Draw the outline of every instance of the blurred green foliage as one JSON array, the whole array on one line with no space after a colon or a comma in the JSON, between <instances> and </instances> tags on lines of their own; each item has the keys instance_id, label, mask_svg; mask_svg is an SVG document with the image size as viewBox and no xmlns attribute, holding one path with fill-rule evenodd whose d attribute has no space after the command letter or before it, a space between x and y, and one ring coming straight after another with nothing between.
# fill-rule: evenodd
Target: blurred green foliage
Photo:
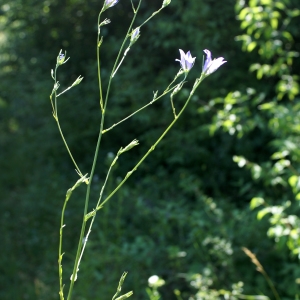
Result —
<instances>
[{"instance_id":1,"label":"blurred green foliage","mask_svg":"<svg viewBox=\"0 0 300 300\"><path fill-rule=\"evenodd\" d=\"M157 290L163 299L216 299L244 294L273 296L265 280L240 249L243 245L255 252L283 299L294 299L300 292L299 283L299 183L300 163L299 140L299 63L300 41L298 0L264 0L236 1L172 0L171 4L142 29L139 41L135 44L114 80L107 118L108 127L150 101L154 90L163 90L180 67L174 60L179 57L178 48L189 51L198 58L189 78L201 73L203 49L210 49L215 57L223 56L228 62L204 82L183 117L126 185L99 214L87 246L87 252L81 266L74 299L104 299L112 297L121 274L128 270L124 291L133 289L135 298L148 299L146 289L149 277L156 274L166 282ZM40 1L28 0L14 0L0 5L0 67L0 166L1 214L0 223L2 235L0 266L0 299L58 299L57 251L60 214L66 191L78 178L64 148L51 113L49 94L52 88L50 75L59 49L65 49L72 60L60 70L59 81L67 86L80 75L85 76L82 83L59 100L61 124L70 147L83 172L89 172L96 140L100 113L98 98L95 53L97 15L103 4L97 0ZM164 98L104 136L91 197L97 196L110 161L117 150L135 138L139 138L140 144L121 158L110 179L109 190L113 188L162 132L172 117L169 99ZM132 17L130 1L120 0L117 6L104 12L113 22L103 28L102 75L105 83L125 30ZM71 272L83 209L84 190L81 186L72 197L66 212L64 271L66 285ZM139 24L161 6L162 0L143 2L137 22ZM175 101L180 106L193 82L191 78Z\"/></svg>"}]
</instances>

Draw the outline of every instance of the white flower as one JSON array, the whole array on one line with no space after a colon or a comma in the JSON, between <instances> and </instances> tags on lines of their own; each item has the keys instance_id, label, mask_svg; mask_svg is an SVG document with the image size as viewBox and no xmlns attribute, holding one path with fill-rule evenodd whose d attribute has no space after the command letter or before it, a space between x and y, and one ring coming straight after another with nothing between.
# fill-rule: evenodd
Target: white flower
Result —
<instances>
[{"instance_id":1,"label":"white flower","mask_svg":"<svg viewBox=\"0 0 300 300\"><path fill-rule=\"evenodd\" d=\"M156 275L152 275L148 280L148 282L150 285L154 285L159 279L160 278Z\"/></svg>"},{"instance_id":2,"label":"white flower","mask_svg":"<svg viewBox=\"0 0 300 300\"><path fill-rule=\"evenodd\" d=\"M165 281L163 279L156 275L152 275L148 280L148 282L149 286L154 288L158 288L164 285L165 283Z\"/></svg>"}]
</instances>

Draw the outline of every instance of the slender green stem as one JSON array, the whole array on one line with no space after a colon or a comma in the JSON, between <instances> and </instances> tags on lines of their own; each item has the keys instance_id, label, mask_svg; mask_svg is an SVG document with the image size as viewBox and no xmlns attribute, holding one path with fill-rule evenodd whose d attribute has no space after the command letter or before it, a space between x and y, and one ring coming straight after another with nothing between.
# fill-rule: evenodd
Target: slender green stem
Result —
<instances>
[{"instance_id":1,"label":"slender green stem","mask_svg":"<svg viewBox=\"0 0 300 300\"><path fill-rule=\"evenodd\" d=\"M87 212L90 195L90 192L92 180L93 177L96 164L100 145L104 120L105 115L103 113L101 120L101 122L99 132L94 158L90 175L90 179L89 179L86 193L86 197L85 201L83 218L80 236L75 260L74 267L71 279L71 282L68 294L67 300L70 300L71 298L73 288L75 279L78 271L80 252L81 254L82 245L86 224L85 216Z\"/></svg>"},{"instance_id":2,"label":"slender green stem","mask_svg":"<svg viewBox=\"0 0 300 300\"><path fill-rule=\"evenodd\" d=\"M68 196L67 195L63 206L61 217L60 229L59 248L58 258L59 272L59 279L60 289L59 293L60 297L61 300L64 300L63 290L62 273L63 275L62 262L62 255L63 257L62 250L63 231L64 223L64 217L65 209L67 204L68 198Z\"/></svg>"},{"instance_id":3,"label":"slender green stem","mask_svg":"<svg viewBox=\"0 0 300 300\"><path fill-rule=\"evenodd\" d=\"M101 72L100 55L100 20L102 12L102 10L101 10L98 16L98 18L97 22L98 22L97 26L98 30L97 41L97 64L98 76L99 94L100 107L103 114L104 109L103 104L102 89Z\"/></svg>"},{"instance_id":4,"label":"slender green stem","mask_svg":"<svg viewBox=\"0 0 300 300\"><path fill-rule=\"evenodd\" d=\"M98 201L96 207L99 205L103 195L104 190L107 184L108 179L110 175L113 165L115 164L119 157L119 155L117 155L114 160L111 164L108 171L106 176L105 181L101 189Z\"/></svg>"},{"instance_id":5,"label":"slender green stem","mask_svg":"<svg viewBox=\"0 0 300 300\"><path fill-rule=\"evenodd\" d=\"M121 60L115 70L113 74L112 75L113 78L120 67L124 60L126 56L130 49L130 47L128 47L125 51Z\"/></svg>"},{"instance_id":6,"label":"slender green stem","mask_svg":"<svg viewBox=\"0 0 300 300\"><path fill-rule=\"evenodd\" d=\"M120 121L114 124L110 127L104 130L103 129L103 133L105 133L109 131L121 123L125 121L137 113L146 108L158 100L165 95L177 87L175 86L171 88L170 87L181 74L177 74L173 80L168 86L165 90L160 96L156 97L155 97L148 103L131 114L126 117ZM187 78L185 77L183 81L180 82L182 82Z\"/></svg>"},{"instance_id":7,"label":"slender green stem","mask_svg":"<svg viewBox=\"0 0 300 300\"><path fill-rule=\"evenodd\" d=\"M147 23L151 19L163 9L165 7L161 7L161 8L153 13L152 14L149 18L144 21L139 27L141 27Z\"/></svg>"},{"instance_id":8,"label":"slender green stem","mask_svg":"<svg viewBox=\"0 0 300 300\"><path fill-rule=\"evenodd\" d=\"M57 94L55 90L54 96L55 100L54 107L55 120L56 120L59 131L62 139L68 152L71 159L77 171L81 178L83 176L74 158L73 157L71 152L66 141L61 128L58 116L58 111L57 98ZM56 66L54 74L54 79L56 85L57 82L57 70L58 66Z\"/></svg>"},{"instance_id":9,"label":"slender green stem","mask_svg":"<svg viewBox=\"0 0 300 300\"><path fill-rule=\"evenodd\" d=\"M113 78L115 75L122 63L130 49L130 47L128 47L126 51L125 51L121 60L117 67L115 69L112 75ZM159 10L154 12L151 16L142 23L139 27L141 27L147 23L151 19L163 9L164 8L160 8ZM135 15L136 15L138 10L139 10L140 4L139 2L139 4L137 8L138 9L134 9L133 2L132 4L133 10ZM131 29L131 26L128 32L128 34L129 34L129 33ZM126 35L128 36L130 35L128 35Z\"/></svg>"},{"instance_id":10,"label":"slender green stem","mask_svg":"<svg viewBox=\"0 0 300 300\"><path fill-rule=\"evenodd\" d=\"M87 175L87 174L83 176L74 184L74 186L67 191L61 215L60 231L59 244L58 258L59 272L59 278L60 288L59 292L60 298L62 300L64 300L63 287L64 289L63 280L63 276L62 259L63 255L62 250L63 232L64 222L64 216L67 203L69 200L73 191L80 185L88 180Z\"/></svg>"},{"instance_id":11,"label":"slender green stem","mask_svg":"<svg viewBox=\"0 0 300 300\"><path fill-rule=\"evenodd\" d=\"M176 114L176 110L173 100L174 95L178 93L181 89L183 85L184 81L186 78L188 73L185 72L185 74L184 78L180 83L175 86L175 90L174 91L170 96L170 100L173 113L175 120L177 116Z\"/></svg>"},{"instance_id":12,"label":"slender green stem","mask_svg":"<svg viewBox=\"0 0 300 300\"><path fill-rule=\"evenodd\" d=\"M187 100L182 108L176 117L162 134L157 140L150 148L147 152L140 160L131 171L127 173L125 177L120 183L111 193L101 204L96 207L96 211L100 210L103 206L120 188L127 180L132 174L141 164L147 157L155 148L164 137L177 121L186 108L193 94L205 77L205 76L201 75L201 77L196 81L192 90Z\"/></svg>"},{"instance_id":13,"label":"slender green stem","mask_svg":"<svg viewBox=\"0 0 300 300\"><path fill-rule=\"evenodd\" d=\"M104 124L106 110L110 88L112 77L111 75L109 81L108 87L105 100L104 106L102 110L102 116L100 125L98 138L95 152L91 171L86 193L82 225L76 255L73 271L71 278L71 281L68 294L67 300L71 299L75 279L78 271L79 261L80 256L83 245L82 243L85 231L86 225L86 220L85 216L87 212L90 195L90 190L96 164L99 150L101 141L103 128ZM120 55L123 49L129 33L131 29L142 0L139 0L139 4L131 23L118 54L118 55L111 73L113 74L117 65ZM98 77L100 73L100 56L98 53L97 57L98 63ZM97 47L97 54L98 52L99 30L98 32ZM102 94L102 90L100 91L100 98ZM101 89L101 82L98 88ZM98 17L98 27L100 22Z\"/></svg>"},{"instance_id":14,"label":"slender green stem","mask_svg":"<svg viewBox=\"0 0 300 300\"><path fill-rule=\"evenodd\" d=\"M61 135L63 141L68 152L70 157L73 162L74 165L78 173L81 177L83 176L75 160L72 155L67 143L62 132L58 118L56 119L59 131Z\"/></svg>"},{"instance_id":15,"label":"slender green stem","mask_svg":"<svg viewBox=\"0 0 300 300\"><path fill-rule=\"evenodd\" d=\"M50 96L50 100L52 108L52 112L53 116L55 119L56 121L55 110L52 98L52 93Z\"/></svg>"},{"instance_id":16,"label":"slender green stem","mask_svg":"<svg viewBox=\"0 0 300 300\"><path fill-rule=\"evenodd\" d=\"M72 86L69 86L69 87L57 95L55 96L58 97L60 96L72 88Z\"/></svg>"},{"instance_id":17,"label":"slender green stem","mask_svg":"<svg viewBox=\"0 0 300 300\"><path fill-rule=\"evenodd\" d=\"M170 89L170 87L177 79L177 78L183 74L181 70L180 68L180 70L176 75L172 81L165 90L164 92L165 92ZM180 82L182 82L186 79L187 75L185 73L185 76L183 80Z\"/></svg>"},{"instance_id":18,"label":"slender green stem","mask_svg":"<svg viewBox=\"0 0 300 300\"><path fill-rule=\"evenodd\" d=\"M109 131L121 123L125 121L137 113L146 108L158 100L169 92L173 90L176 87L172 87L170 90L166 91L161 95L159 97L155 98L150 102L137 110L133 113L129 115L120 121L114 124L110 127L107 129L103 130L103 133L105 133Z\"/></svg>"},{"instance_id":19,"label":"slender green stem","mask_svg":"<svg viewBox=\"0 0 300 300\"><path fill-rule=\"evenodd\" d=\"M86 176L87 175L83 176L72 155L67 143L65 139L59 122L58 113L57 97L59 96L71 88L72 86L68 88L64 91L58 95L57 94L58 83L57 80L57 70L59 65L57 63L55 68L54 77L52 76L55 82L54 89L51 94L50 98L53 111L53 115L57 123L58 128L63 141L72 160L76 168L77 173L82 178L79 180L87 181ZM60 228L59 240L58 259L59 282L59 286L60 286L59 290L60 300L64 300L64 296L63 289L64 287L63 282L63 278L62 257L63 257L62 250L63 232L64 222L64 217L66 206L73 189L78 185L78 181L72 189L68 190L62 210ZM54 104L52 98L54 93Z\"/></svg>"},{"instance_id":20,"label":"slender green stem","mask_svg":"<svg viewBox=\"0 0 300 300\"><path fill-rule=\"evenodd\" d=\"M103 114L103 115L102 119L104 123L104 114L105 114L103 105L102 90L102 85L100 67L100 25L100 21L102 10L101 10L98 16L98 27L97 46L97 57L98 77L99 90L100 104L101 110ZM88 239L94 220L94 216L90 224L86 237L85 237L83 245L80 256L78 260L78 265L80 264ZM101 127L100 130L101 132ZM100 131L99 134L100 136ZM111 167L109 170L110 171Z\"/></svg>"},{"instance_id":21,"label":"slender green stem","mask_svg":"<svg viewBox=\"0 0 300 300\"><path fill-rule=\"evenodd\" d=\"M129 35L131 31L133 24L135 20L141 4L142 0L140 0L138 6L136 10L134 10L134 15L128 30L126 35L121 46L117 56L117 58L113 67L111 75L109 80L107 92L106 97L106 102L108 97L110 89L111 81L115 74L115 72L119 63L119 60L124 47L126 42L129 37Z\"/></svg>"},{"instance_id":22,"label":"slender green stem","mask_svg":"<svg viewBox=\"0 0 300 300\"><path fill-rule=\"evenodd\" d=\"M151 19L163 9L164 8L160 8L159 10L154 12L153 14L152 12L152 15L142 23L139 27L142 27L144 25L149 21L151 20L149 19Z\"/></svg>"},{"instance_id":23,"label":"slender green stem","mask_svg":"<svg viewBox=\"0 0 300 300\"><path fill-rule=\"evenodd\" d=\"M174 117L176 120L177 115L176 117L176 111L173 101L173 97L172 94L170 98L171 104L171 105Z\"/></svg>"},{"instance_id":24,"label":"slender green stem","mask_svg":"<svg viewBox=\"0 0 300 300\"><path fill-rule=\"evenodd\" d=\"M102 198L103 192L107 184L107 183L109 177L113 166L116 162L119 157L118 155L117 155L111 164L107 173L103 186L102 186L100 194L96 207L99 205ZM87 242L90 234L91 233L91 229L93 225L96 215L96 210L95 213L92 218L90 225L85 238L84 241L81 253L78 264L80 264L80 262L82 258L86 245Z\"/></svg>"}]
</instances>

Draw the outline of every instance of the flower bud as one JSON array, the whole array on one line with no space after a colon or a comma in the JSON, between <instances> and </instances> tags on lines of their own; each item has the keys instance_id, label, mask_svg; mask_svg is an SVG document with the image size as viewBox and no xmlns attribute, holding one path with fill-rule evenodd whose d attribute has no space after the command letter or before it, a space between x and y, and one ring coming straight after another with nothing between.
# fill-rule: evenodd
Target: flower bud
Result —
<instances>
[{"instance_id":1,"label":"flower bud","mask_svg":"<svg viewBox=\"0 0 300 300\"><path fill-rule=\"evenodd\" d=\"M62 52L62 51L61 49L57 57L57 66L59 66L67 62L69 58L67 60L66 57L66 51L64 55Z\"/></svg>"},{"instance_id":2,"label":"flower bud","mask_svg":"<svg viewBox=\"0 0 300 300\"><path fill-rule=\"evenodd\" d=\"M106 25L110 23L111 23L110 19L105 19L104 21L99 24L99 27Z\"/></svg>"},{"instance_id":3,"label":"flower bud","mask_svg":"<svg viewBox=\"0 0 300 300\"><path fill-rule=\"evenodd\" d=\"M52 94L58 90L60 86L59 82L57 81L54 85L52 92Z\"/></svg>"},{"instance_id":4,"label":"flower bud","mask_svg":"<svg viewBox=\"0 0 300 300\"><path fill-rule=\"evenodd\" d=\"M63 64L63 63L65 59L65 55L63 54L59 54L57 62L59 63L57 64L61 64L59 65Z\"/></svg>"},{"instance_id":5,"label":"flower bud","mask_svg":"<svg viewBox=\"0 0 300 300\"><path fill-rule=\"evenodd\" d=\"M79 187L84 181L87 185L89 179L90 178L86 176L89 174L85 174L84 176L80 176L82 177L78 180L77 181L73 187L71 188L74 192L75 188Z\"/></svg>"},{"instance_id":6,"label":"flower bud","mask_svg":"<svg viewBox=\"0 0 300 300\"><path fill-rule=\"evenodd\" d=\"M171 0L164 0L162 5L162 9L163 8L167 6L171 3Z\"/></svg>"},{"instance_id":7,"label":"flower bud","mask_svg":"<svg viewBox=\"0 0 300 300\"><path fill-rule=\"evenodd\" d=\"M58 65L62 65L64 63L65 59L65 54L62 53L62 51L61 49L57 58L57 63Z\"/></svg>"},{"instance_id":8,"label":"flower bud","mask_svg":"<svg viewBox=\"0 0 300 300\"><path fill-rule=\"evenodd\" d=\"M132 31L130 41L130 46L134 44L138 39L140 36L140 28L138 27L133 30Z\"/></svg>"},{"instance_id":9,"label":"flower bud","mask_svg":"<svg viewBox=\"0 0 300 300\"><path fill-rule=\"evenodd\" d=\"M83 77L81 77L81 74L74 82L71 86L72 87L76 86L76 85L80 84L80 83L83 79Z\"/></svg>"},{"instance_id":10,"label":"flower bud","mask_svg":"<svg viewBox=\"0 0 300 300\"><path fill-rule=\"evenodd\" d=\"M118 155L119 155L127 151L128 151L139 144L138 141L139 140L134 139L136 140L134 140L128 145L123 149L123 148L120 149L118 153Z\"/></svg>"},{"instance_id":11,"label":"flower bud","mask_svg":"<svg viewBox=\"0 0 300 300\"><path fill-rule=\"evenodd\" d=\"M178 93L181 89L184 83L182 82L180 83L179 83L173 91L171 95L171 97L172 97Z\"/></svg>"},{"instance_id":12,"label":"flower bud","mask_svg":"<svg viewBox=\"0 0 300 300\"><path fill-rule=\"evenodd\" d=\"M120 1L118 0L105 0L104 5L102 9L102 11L104 11L111 7L113 7L115 5Z\"/></svg>"},{"instance_id":13,"label":"flower bud","mask_svg":"<svg viewBox=\"0 0 300 300\"><path fill-rule=\"evenodd\" d=\"M74 281L78 280L77 279L77 274L79 270L79 269L78 267L74 277ZM73 273L70 278L71 282L73 279Z\"/></svg>"}]
</instances>

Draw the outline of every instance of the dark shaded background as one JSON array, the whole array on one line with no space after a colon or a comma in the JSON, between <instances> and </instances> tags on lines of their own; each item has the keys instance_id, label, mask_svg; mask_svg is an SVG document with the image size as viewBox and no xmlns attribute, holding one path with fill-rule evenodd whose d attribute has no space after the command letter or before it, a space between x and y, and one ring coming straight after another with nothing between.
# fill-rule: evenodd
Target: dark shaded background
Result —
<instances>
[{"instance_id":1,"label":"dark shaded background","mask_svg":"<svg viewBox=\"0 0 300 300\"><path fill-rule=\"evenodd\" d=\"M215 57L223 56L228 62L200 86L183 117L121 190L98 215L80 270L78 283L75 289L74 299L110 299L114 293L119 277L125 269L129 273L124 290L134 289L134 299L148 299L145 290L148 278L156 273L167 282L160 290L163 299L175 299L174 289L180 290L183 299L201 299L194 296L198 290L209 286L205 279L211 280L210 289L230 289L233 283L240 281L245 283L245 294L262 294L273 297L265 280L239 248L246 246L256 253L284 299L292 298L300 291L295 281L300 276L298 259L286 244L287 240L268 238L267 232L270 227L268 220L257 221L255 212L249 210L249 202L256 196L267 197L272 205L282 205L287 199L294 200L288 215L298 215L299 209L293 191L287 183L290 174L298 174L300 158L297 150L298 98L290 99L287 93L279 103L276 98L279 92L276 86L284 74L280 70L261 80L248 71L251 64L259 62L276 65L279 52L267 59L260 51L241 51L242 44L235 37L247 31L238 18L240 1L172 0L171 4L142 29L140 39L133 47L113 82L106 120L108 127L150 101L155 90L162 91L178 71L179 48L190 51L197 59L188 81L176 100L177 107L183 104L195 79L201 72L203 49L210 49ZM66 190L78 179L64 146L52 116L49 98L53 83L49 73L61 48L72 58L58 70L62 87L66 87L80 75L84 76L84 82L59 99L60 121L69 145L83 173L89 172L97 139L100 114L98 99L96 53L97 15L102 6L101 1L68 0L55 1L14 0L0 4L1 47L0 64L0 160L1 218L0 299L58 299L57 252L60 214ZM167 96L108 133L104 135L92 191L91 209L93 208L112 155L136 137L141 144L121 157L109 181L107 195L164 130L173 118L170 103ZM103 28L102 73L104 87L126 29L132 17L130 1L120 0L119 4L104 13L113 22ZM68 283L79 235L85 190L82 186L73 195L66 212L66 228L64 232L64 282ZM288 31L294 39L283 42L282 51L300 51L299 16L288 24L283 23L290 17L289 12L300 6L296 1L258 1L263 8L273 8L279 2L286 4L288 9L280 9L279 28ZM294 170L280 173L265 172L256 179L252 162L270 169L275 163L269 158L275 151L283 151L282 145L292 137L296 147L289 151ZM162 0L143 1L136 26L161 6ZM242 91L236 98L235 124L228 122L228 95L231 91ZM190 285L192 275L200 273L204 281L197 290ZM260 41L263 46L275 32L265 25ZM249 162L246 168L240 168L233 159L234 155L245 156ZM289 69L294 74L299 74L299 59L295 59ZM273 110L259 110L259 104L274 103ZM285 184L272 184L271 180L279 176ZM243 130L229 131L242 123ZM275 131L272 120L280 123ZM257 91L251 95L250 87Z\"/></svg>"}]
</instances>

